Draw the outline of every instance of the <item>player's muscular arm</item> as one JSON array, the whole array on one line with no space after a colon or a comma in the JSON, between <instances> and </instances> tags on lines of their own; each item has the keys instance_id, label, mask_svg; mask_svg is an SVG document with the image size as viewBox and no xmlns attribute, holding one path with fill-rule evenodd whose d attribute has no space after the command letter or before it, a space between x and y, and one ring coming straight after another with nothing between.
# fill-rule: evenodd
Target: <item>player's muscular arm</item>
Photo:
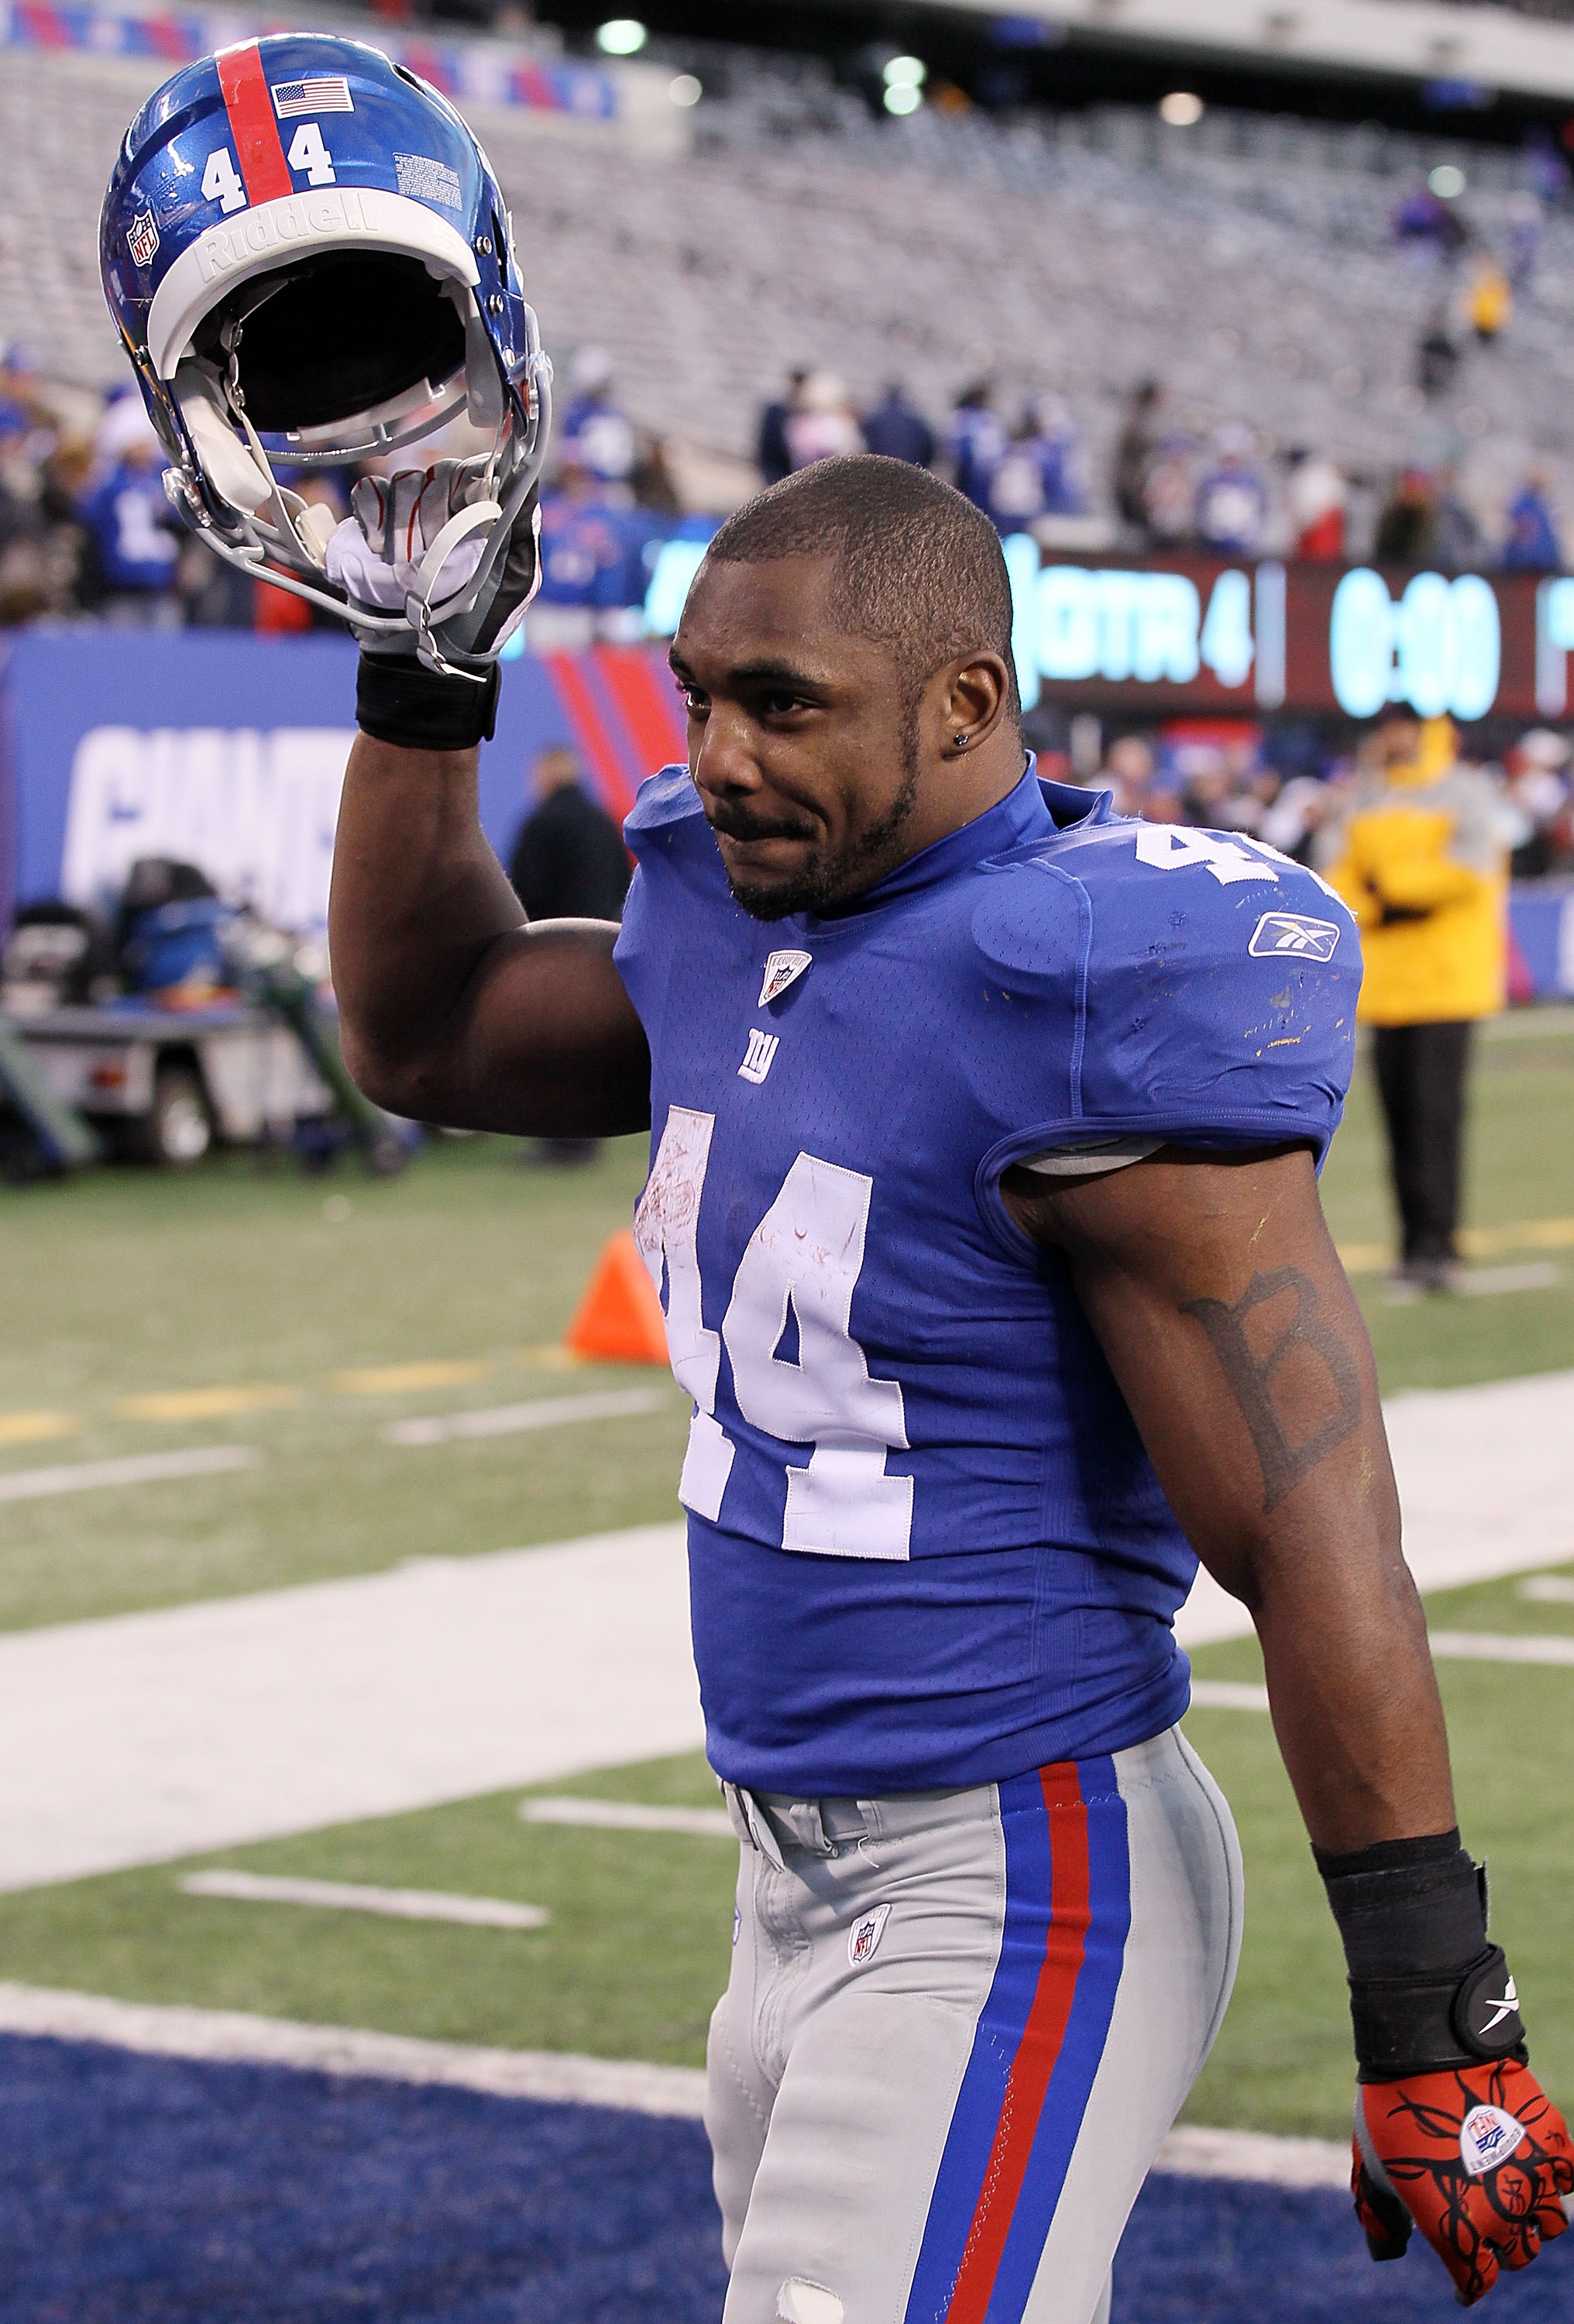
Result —
<instances>
[{"instance_id":1,"label":"player's muscular arm","mask_svg":"<svg viewBox=\"0 0 1574 2324\"><path fill-rule=\"evenodd\" d=\"M378 1102L413 1119L522 1134L591 1136L643 1129L649 1122L649 1057L640 1022L611 959L616 927L590 920L526 924L523 912L480 826L476 799L478 752L403 750L361 734L351 752L338 823L330 908L330 944L346 1060L360 1084Z\"/></svg>"},{"instance_id":2,"label":"player's muscular arm","mask_svg":"<svg viewBox=\"0 0 1574 2324\"><path fill-rule=\"evenodd\" d=\"M1302 1149L1227 1160L1165 1150L1146 1162L1093 1178L1055 1183L1017 1170L1003 1188L1013 1213L1041 1245L1061 1250L1180 1521L1209 1570L1250 1609L1262 1643L1275 1730L1312 1837L1325 1850L1352 1850L1379 1840L1443 1832L1455 1821L1443 1721L1419 1601L1400 1552L1399 1514L1367 1334L1321 1217L1311 1158Z\"/></svg>"}]
</instances>

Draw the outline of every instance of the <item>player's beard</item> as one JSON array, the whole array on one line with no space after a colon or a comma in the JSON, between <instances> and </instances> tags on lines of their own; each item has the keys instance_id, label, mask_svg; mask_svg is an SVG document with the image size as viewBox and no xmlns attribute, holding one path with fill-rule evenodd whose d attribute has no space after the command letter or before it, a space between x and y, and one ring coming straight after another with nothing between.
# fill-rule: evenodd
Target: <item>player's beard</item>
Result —
<instances>
[{"instance_id":1,"label":"player's beard","mask_svg":"<svg viewBox=\"0 0 1574 2324\"><path fill-rule=\"evenodd\" d=\"M789 876L755 879L726 872L732 898L753 918L767 922L803 914L825 918L848 904L904 859L901 839L916 805L920 770L916 700L910 704L901 736L902 783L888 811L853 841L840 849L817 849ZM757 832L742 818L732 835L742 838L769 835L769 826Z\"/></svg>"}]
</instances>

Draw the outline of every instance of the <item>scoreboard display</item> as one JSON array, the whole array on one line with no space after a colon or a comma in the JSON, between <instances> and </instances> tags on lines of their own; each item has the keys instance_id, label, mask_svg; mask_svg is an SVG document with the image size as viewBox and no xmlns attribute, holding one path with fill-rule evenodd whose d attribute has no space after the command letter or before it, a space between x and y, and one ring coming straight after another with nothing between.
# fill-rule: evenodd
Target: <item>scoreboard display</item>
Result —
<instances>
[{"instance_id":1,"label":"scoreboard display","mask_svg":"<svg viewBox=\"0 0 1574 2324\"><path fill-rule=\"evenodd\" d=\"M1422 716L1448 713L1466 724L1489 716L1556 720L1570 711L1569 653L1574 650L1574 577L1514 573L1445 575L1437 571L1176 555L1109 561L1088 558L1043 559L1036 542L1021 534L1005 543L1013 587L1016 659L1026 707L1042 700L1145 719L1181 714L1341 713L1355 720L1373 718L1390 702L1407 702Z\"/></svg>"}]
</instances>

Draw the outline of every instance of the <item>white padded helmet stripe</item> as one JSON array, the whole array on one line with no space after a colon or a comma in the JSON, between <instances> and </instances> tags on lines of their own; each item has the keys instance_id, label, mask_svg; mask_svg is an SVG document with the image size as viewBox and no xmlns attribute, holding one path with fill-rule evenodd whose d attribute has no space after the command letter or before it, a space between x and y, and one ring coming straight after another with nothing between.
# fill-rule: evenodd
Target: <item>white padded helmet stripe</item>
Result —
<instances>
[{"instance_id":1,"label":"white padded helmet stripe","mask_svg":"<svg viewBox=\"0 0 1574 2324\"><path fill-rule=\"evenodd\" d=\"M459 231L419 202L383 189L337 187L301 192L255 206L211 228L173 262L152 299L147 324L148 350L158 375L168 380L189 348L193 334L206 315L224 299L232 286L317 248L368 249L419 258L437 279L456 281L474 290L480 278L475 258Z\"/></svg>"}]
</instances>

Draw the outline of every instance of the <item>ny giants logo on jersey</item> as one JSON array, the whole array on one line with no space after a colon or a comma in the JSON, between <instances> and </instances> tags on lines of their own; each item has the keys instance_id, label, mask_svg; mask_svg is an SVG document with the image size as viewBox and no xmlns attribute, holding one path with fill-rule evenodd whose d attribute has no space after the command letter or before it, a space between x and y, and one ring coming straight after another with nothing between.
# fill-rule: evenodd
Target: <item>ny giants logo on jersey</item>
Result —
<instances>
[{"instance_id":1,"label":"ny giants logo on jersey","mask_svg":"<svg viewBox=\"0 0 1574 2324\"><path fill-rule=\"evenodd\" d=\"M739 1076L755 1084L763 1084L779 1046L779 1037L752 1028L749 1033L745 1057L737 1069Z\"/></svg>"}]
</instances>

